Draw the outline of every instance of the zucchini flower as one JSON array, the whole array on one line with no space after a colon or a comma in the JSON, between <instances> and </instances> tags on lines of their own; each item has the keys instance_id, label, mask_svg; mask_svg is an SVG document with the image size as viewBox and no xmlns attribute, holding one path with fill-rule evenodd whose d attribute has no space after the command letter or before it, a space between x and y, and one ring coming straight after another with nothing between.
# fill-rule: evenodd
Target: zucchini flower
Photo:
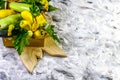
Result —
<instances>
[{"instance_id":1,"label":"zucchini flower","mask_svg":"<svg viewBox=\"0 0 120 80\"><path fill-rule=\"evenodd\" d=\"M48 11L49 7L49 2L46 0L41 0L41 2L40 3L44 5L45 6L43 6L46 11Z\"/></svg>"},{"instance_id":2,"label":"zucchini flower","mask_svg":"<svg viewBox=\"0 0 120 80\"><path fill-rule=\"evenodd\" d=\"M16 27L12 24L8 26L8 36L11 36L12 34L12 30Z\"/></svg>"},{"instance_id":3,"label":"zucchini flower","mask_svg":"<svg viewBox=\"0 0 120 80\"><path fill-rule=\"evenodd\" d=\"M22 18L30 22L31 25L33 21L33 19L32 14L28 11L22 11L21 14Z\"/></svg>"},{"instance_id":4,"label":"zucchini flower","mask_svg":"<svg viewBox=\"0 0 120 80\"><path fill-rule=\"evenodd\" d=\"M21 20L20 25L20 27L26 29L26 30L30 30L31 26L29 22L30 21L25 20Z\"/></svg>"},{"instance_id":5,"label":"zucchini flower","mask_svg":"<svg viewBox=\"0 0 120 80\"><path fill-rule=\"evenodd\" d=\"M36 17L37 24L40 26L45 26L47 23L47 21L45 17L41 14L40 15Z\"/></svg>"}]
</instances>

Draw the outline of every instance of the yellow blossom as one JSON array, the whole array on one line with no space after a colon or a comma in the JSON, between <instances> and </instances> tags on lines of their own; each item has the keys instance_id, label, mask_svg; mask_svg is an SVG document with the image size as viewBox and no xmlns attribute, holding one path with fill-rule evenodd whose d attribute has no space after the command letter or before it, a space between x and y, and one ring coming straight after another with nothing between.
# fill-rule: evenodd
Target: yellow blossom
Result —
<instances>
[{"instance_id":1,"label":"yellow blossom","mask_svg":"<svg viewBox=\"0 0 120 80\"><path fill-rule=\"evenodd\" d=\"M44 26L47 22L45 17L41 14L40 15L36 17L37 24L40 26Z\"/></svg>"},{"instance_id":2,"label":"yellow blossom","mask_svg":"<svg viewBox=\"0 0 120 80\"><path fill-rule=\"evenodd\" d=\"M25 20L21 20L20 25L20 27L26 29L26 30L30 30L31 26L32 25L28 22L30 21Z\"/></svg>"},{"instance_id":3,"label":"yellow blossom","mask_svg":"<svg viewBox=\"0 0 120 80\"><path fill-rule=\"evenodd\" d=\"M38 25L35 19L31 27L31 29L33 32L37 30L39 26Z\"/></svg>"},{"instance_id":4,"label":"yellow blossom","mask_svg":"<svg viewBox=\"0 0 120 80\"><path fill-rule=\"evenodd\" d=\"M25 10L26 11L22 11L21 14L22 18L28 21L32 24L33 20L32 15L30 12Z\"/></svg>"},{"instance_id":5,"label":"yellow blossom","mask_svg":"<svg viewBox=\"0 0 120 80\"><path fill-rule=\"evenodd\" d=\"M49 7L49 2L46 0L41 0L41 4L45 5L43 6L46 11L48 11Z\"/></svg>"},{"instance_id":6,"label":"yellow blossom","mask_svg":"<svg viewBox=\"0 0 120 80\"><path fill-rule=\"evenodd\" d=\"M49 4L48 1L46 1L44 6L42 7L44 7L47 12L49 8Z\"/></svg>"},{"instance_id":7,"label":"yellow blossom","mask_svg":"<svg viewBox=\"0 0 120 80\"><path fill-rule=\"evenodd\" d=\"M8 36L11 36L12 34L12 30L16 27L12 24L8 26Z\"/></svg>"}]
</instances>

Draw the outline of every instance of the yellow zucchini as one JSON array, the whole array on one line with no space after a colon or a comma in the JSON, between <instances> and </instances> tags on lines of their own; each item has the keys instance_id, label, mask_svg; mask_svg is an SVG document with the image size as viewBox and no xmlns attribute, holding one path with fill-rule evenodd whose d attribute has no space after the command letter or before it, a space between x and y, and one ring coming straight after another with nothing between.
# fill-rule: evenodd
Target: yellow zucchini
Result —
<instances>
[{"instance_id":1,"label":"yellow zucchini","mask_svg":"<svg viewBox=\"0 0 120 80\"><path fill-rule=\"evenodd\" d=\"M16 11L9 9L5 9L7 10L2 9L4 10L0 10L0 18L3 18L16 13L14 12Z\"/></svg>"}]
</instances>

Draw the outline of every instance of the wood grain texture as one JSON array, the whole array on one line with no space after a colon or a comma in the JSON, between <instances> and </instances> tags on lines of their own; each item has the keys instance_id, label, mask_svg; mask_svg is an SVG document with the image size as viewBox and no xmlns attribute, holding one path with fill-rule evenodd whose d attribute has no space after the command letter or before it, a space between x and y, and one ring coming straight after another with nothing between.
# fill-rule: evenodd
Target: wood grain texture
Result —
<instances>
[{"instance_id":1,"label":"wood grain texture","mask_svg":"<svg viewBox=\"0 0 120 80\"><path fill-rule=\"evenodd\" d=\"M54 41L51 37L47 36L49 37L47 37L44 39L38 40L34 39L30 39L30 43L31 43L29 46L25 47L22 53L21 53L20 57L24 65L29 72L32 73L34 69L38 62L38 59L42 59L43 57L43 51L49 55L51 56L62 57L67 57L67 56L61 48L59 48L59 47ZM12 40L14 39L10 38L3 38L3 42L5 46L9 47L13 47Z\"/></svg>"},{"instance_id":2,"label":"wood grain texture","mask_svg":"<svg viewBox=\"0 0 120 80\"><path fill-rule=\"evenodd\" d=\"M28 46L31 47L43 47L44 45L44 39L35 39L31 38L29 39L30 43ZM3 37L2 40L3 38L3 42L4 46L9 47L14 47L12 42L13 38L11 37Z\"/></svg>"}]
</instances>

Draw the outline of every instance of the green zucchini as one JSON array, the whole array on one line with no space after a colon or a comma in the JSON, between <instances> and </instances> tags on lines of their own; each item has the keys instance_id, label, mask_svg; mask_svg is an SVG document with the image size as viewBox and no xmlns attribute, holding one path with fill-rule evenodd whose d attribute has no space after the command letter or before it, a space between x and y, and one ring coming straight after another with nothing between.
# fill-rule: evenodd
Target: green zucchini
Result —
<instances>
[{"instance_id":1,"label":"green zucchini","mask_svg":"<svg viewBox=\"0 0 120 80\"><path fill-rule=\"evenodd\" d=\"M16 11L21 12L25 10L31 11L30 10L31 5L29 4L21 3L15 2L11 2L9 5L10 8Z\"/></svg>"},{"instance_id":2,"label":"green zucchini","mask_svg":"<svg viewBox=\"0 0 120 80\"><path fill-rule=\"evenodd\" d=\"M18 21L18 19L22 16L19 14L13 14L15 15L11 15L0 20L0 30L6 29L8 26L8 25L13 24Z\"/></svg>"}]
</instances>

